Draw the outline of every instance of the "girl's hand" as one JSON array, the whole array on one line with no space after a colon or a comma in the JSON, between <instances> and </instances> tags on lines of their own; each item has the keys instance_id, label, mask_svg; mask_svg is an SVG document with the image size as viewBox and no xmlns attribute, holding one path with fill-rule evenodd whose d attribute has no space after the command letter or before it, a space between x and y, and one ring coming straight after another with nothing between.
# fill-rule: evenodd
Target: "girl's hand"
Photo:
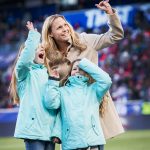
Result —
<instances>
[{"instance_id":1,"label":"girl's hand","mask_svg":"<svg viewBox=\"0 0 150 150\"><path fill-rule=\"evenodd\" d=\"M99 4L95 4L96 7L104 11L108 14L113 14L112 8L111 7L109 3L109 0L105 0L101 1Z\"/></svg>"},{"instance_id":2,"label":"girl's hand","mask_svg":"<svg viewBox=\"0 0 150 150\"><path fill-rule=\"evenodd\" d=\"M60 144L61 142L61 140L59 138L55 137L53 137L52 140L53 143L56 143Z\"/></svg>"},{"instance_id":3,"label":"girl's hand","mask_svg":"<svg viewBox=\"0 0 150 150\"><path fill-rule=\"evenodd\" d=\"M33 30L37 31L36 27L35 29L32 22L28 21L27 20L26 28L27 26L28 30Z\"/></svg>"}]
</instances>

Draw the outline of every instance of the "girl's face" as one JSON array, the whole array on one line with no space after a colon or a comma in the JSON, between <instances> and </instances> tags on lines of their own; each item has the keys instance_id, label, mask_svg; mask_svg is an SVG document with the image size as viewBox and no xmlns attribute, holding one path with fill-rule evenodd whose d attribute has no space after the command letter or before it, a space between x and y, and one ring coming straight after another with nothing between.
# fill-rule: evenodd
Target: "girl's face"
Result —
<instances>
[{"instance_id":1,"label":"girl's face","mask_svg":"<svg viewBox=\"0 0 150 150\"><path fill-rule=\"evenodd\" d=\"M66 62L65 63L58 65L52 67L52 71L54 69L58 72L60 79L62 79L67 76L70 71L71 67L71 65Z\"/></svg>"},{"instance_id":2,"label":"girl's face","mask_svg":"<svg viewBox=\"0 0 150 150\"><path fill-rule=\"evenodd\" d=\"M57 43L60 42L64 42L68 41L71 37L70 35L70 31L69 27L67 23L63 18L59 17L55 19L52 24L51 28L51 32L50 36L54 38Z\"/></svg>"},{"instance_id":3,"label":"girl's face","mask_svg":"<svg viewBox=\"0 0 150 150\"><path fill-rule=\"evenodd\" d=\"M85 75L84 71L83 71L78 67L79 61L76 61L73 65L71 72L71 76L80 75Z\"/></svg>"},{"instance_id":4,"label":"girl's face","mask_svg":"<svg viewBox=\"0 0 150 150\"><path fill-rule=\"evenodd\" d=\"M35 56L35 57L34 61L39 64L44 64L45 56L45 51L41 44L40 44L36 51Z\"/></svg>"}]
</instances>

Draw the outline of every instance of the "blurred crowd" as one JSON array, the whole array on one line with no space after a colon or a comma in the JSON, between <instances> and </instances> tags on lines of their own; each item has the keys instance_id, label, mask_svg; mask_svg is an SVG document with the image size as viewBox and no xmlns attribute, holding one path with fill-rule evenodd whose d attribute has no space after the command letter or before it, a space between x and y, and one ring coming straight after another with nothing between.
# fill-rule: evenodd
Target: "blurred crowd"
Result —
<instances>
[{"instance_id":1,"label":"blurred crowd","mask_svg":"<svg viewBox=\"0 0 150 150\"><path fill-rule=\"evenodd\" d=\"M126 102L129 100L137 100L150 101L150 77L149 79L150 73L150 31L146 31L138 29L134 30L128 27L124 27L125 33L125 37L120 43L116 44L111 47L103 49L99 54L99 64L112 76L113 82L111 89L113 100L121 101L122 102Z\"/></svg>"},{"instance_id":2,"label":"blurred crowd","mask_svg":"<svg viewBox=\"0 0 150 150\"><path fill-rule=\"evenodd\" d=\"M99 65L109 73L112 78L113 84L110 91L114 101L128 102L126 101L131 100L137 100L150 101L150 39L150 11L149 9L145 15L141 10L136 10L134 13L134 17L131 21L129 25L124 24L125 38L118 43L108 48L102 49L99 53ZM46 16L40 16L35 19L31 18L34 17L28 12L24 13L24 14L21 18L17 18L10 13L6 12L0 13L0 75L0 108L9 108L14 107L9 97L9 85L13 68L13 64L16 57L17 51L19 49L19 45L24 42L27 36L27 31L25 27L25 23L29 20L34 20L35 27L41 32L42 25L44 20ZM95 29L90 29L84 30L79 24L75 24L74 27L77 32L87 32L100 34L106 32L109 28L105 25Z\"/></svg>"}]
</instances>

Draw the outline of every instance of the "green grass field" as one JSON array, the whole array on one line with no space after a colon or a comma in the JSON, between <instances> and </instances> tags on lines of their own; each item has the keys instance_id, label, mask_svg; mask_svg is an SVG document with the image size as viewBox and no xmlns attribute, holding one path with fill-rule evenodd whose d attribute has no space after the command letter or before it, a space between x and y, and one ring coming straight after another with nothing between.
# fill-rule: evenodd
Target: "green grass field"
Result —
<instances>
[{"instance_id":1,"label":"green grass field","mask_svg":"<svg viewBox=\"0 0 150 150\"><path fill-rule=\"evenodd\" d=\"M107 143L105 147L105 150L149 150L150 148L150 130L141 130L139 131L127 131L123 134L113 139L107 141ZM17 140L13 138L0 138L0 150L25 150L23 141L21 140ZM57 144L56 150L59 150L59 146Z\"/></svg>"}]
</instances>

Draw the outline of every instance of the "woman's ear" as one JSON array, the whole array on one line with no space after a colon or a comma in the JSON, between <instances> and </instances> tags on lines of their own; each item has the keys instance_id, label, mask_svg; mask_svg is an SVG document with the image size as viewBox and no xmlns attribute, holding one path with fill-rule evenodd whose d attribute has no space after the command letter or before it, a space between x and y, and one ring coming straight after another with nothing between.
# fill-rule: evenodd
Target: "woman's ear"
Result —
<instances>
[{"instance_id":1,"label":"woman's ear","mask_svg":"<svg viewBox=\"0 0 150 150\"><path fill-rule=\"evenodd\" d=\"M51 34L49 34L49 37L53 38L53 35Z\"/></svg>"}]
</instances>

